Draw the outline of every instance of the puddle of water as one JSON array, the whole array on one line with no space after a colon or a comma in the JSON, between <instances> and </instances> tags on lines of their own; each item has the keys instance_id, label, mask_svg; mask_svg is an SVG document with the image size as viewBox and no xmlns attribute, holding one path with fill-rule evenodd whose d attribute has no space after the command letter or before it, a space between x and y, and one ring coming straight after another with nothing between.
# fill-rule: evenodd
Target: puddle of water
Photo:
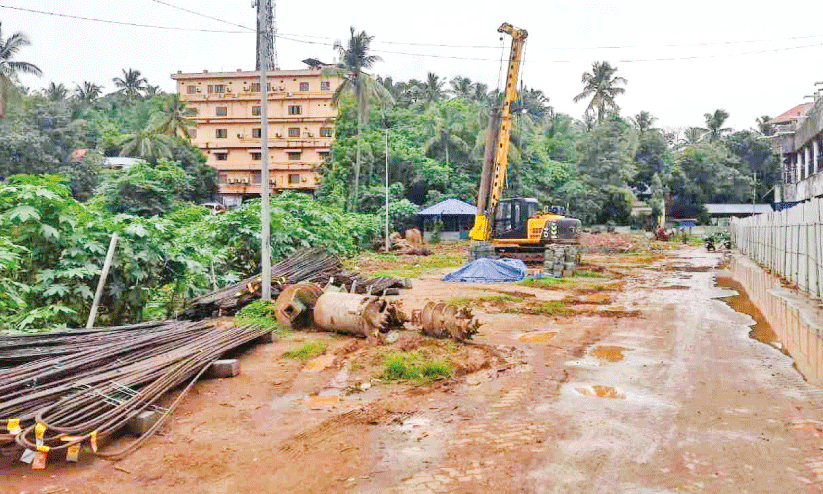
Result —
<instances>
[{"instance_id":1,"label":"puddle of water","mask_svg":"<svg viewBox=\"0 0 823 494\"><path fill-rule=\"evenodd\" d=\"M610 362L618 362L624 359L623 353L626 349L619 346L596 346L589 354L598 358L598 359Z\"/></svg>"},{"instance_id":2,"label":"puddle of water","mask_svg":"<svg viewBox=\"0 0 823 494\"><path fill-rule=\"evenodd\" d=\"M518 339L523 342L530 343L546 343L553 339L556 335L556 332L532 332L520 336Z\"/></svg>"},{"instance_id":3,"label":"puddle of water","mask_svg":"<svg viewBox=\"0 0 823 494\"><path fill-rule=\"evenodd\" d=\"M331 366L335 359L334 355L329 354L327 355L322 355L310 361L306 365L303 370L304 372L317 373L321 372L330 366Z\"/></svg>"},{"instance_id":4,"label":"puddle of water","mask_svg":"<svg viewBox=\"0 0 823 494\"><path fill-rule=\"evenodd\" d=\"M340 402L340 396L336 394L317 394L319 395L312 396L307 399L304 404L309 408L315 410L330 408L336 405Z\"/></svg>"},{"instance_id":5,"label":"puddle of water","mask_svg":"<svg viewBox=\"0 0 823 494\"><path fill-rule=\"evenodd\" d=\"M749 333L749 337L771 346L777 348L785 354L789 355L784 345L780 344L778 337L755 304L750 299L745 289L742 284L729 277L718 275L716 281L718 287L729 289L736 291L737 295L719 298L737 312L746 314L753 318L755 322Z\"/></svg>"},{"instance_id":6,"label":"puddle of water","mask_svg":"<svg viewBox=\"0 0 823 494\"><path fill-rule=\"evenodd\" d=\"M593 385L589 387L576 388L577 392L585 396L614 399L626 399L626 394L614 387L599 385Z\"/></svg>"}]
</instances>

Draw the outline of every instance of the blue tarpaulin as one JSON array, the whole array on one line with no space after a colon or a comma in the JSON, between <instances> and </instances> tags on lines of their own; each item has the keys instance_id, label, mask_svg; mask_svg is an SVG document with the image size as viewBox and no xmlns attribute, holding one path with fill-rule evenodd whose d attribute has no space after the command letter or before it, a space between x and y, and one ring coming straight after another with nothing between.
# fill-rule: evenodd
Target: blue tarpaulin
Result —
<instances>
[{"instance_id":1,"label":"blue tarpaulin","mask_svg":"<svg viewBox=\"0 0 823 494\"><path fill-rule=\"evenodd\" d=\"M444 281L485 283L486 282L508 282L519 281L525 278L527 274L527 267L523 261L514 259L494 259L482 258L471 262L463 266L456 271L447 275L443 279Z\"/></svg>"}]
</instances>

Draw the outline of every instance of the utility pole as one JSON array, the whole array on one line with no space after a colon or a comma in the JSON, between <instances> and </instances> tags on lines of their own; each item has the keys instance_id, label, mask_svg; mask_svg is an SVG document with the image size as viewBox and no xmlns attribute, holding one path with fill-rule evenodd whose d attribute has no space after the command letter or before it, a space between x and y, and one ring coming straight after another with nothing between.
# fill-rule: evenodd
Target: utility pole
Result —
<instances>
[{"instance_id":1,"label":"utility pole","mask_svg":"<svg viewBox=\"0 0 823 494\"><path fill-rule=\"evenodd\" d=\"M752 214L754 217L755 213L755 205L756 195L757 179L756 172L753 172L753 181L752 202Z\"/></svg>"},{"instance_id":2,"label":"utility pole","mask_svg":"<svg viewBox=\"0 0 823 494\"><path fill-rule=\"evenodd\" d=\"M268 122L268 95L267 70L269 61L268 44L265 39L266 21L270 21L266 7L271 5L268 0L258 0L257 4L258 12L258 60L260 75L261 113L261 245L261 299L266 300L271 300L271 286L270 201Z\"/></svg>"},{"instance_id":3,"label":"utility pole","mask_svg":"<svg viewBox=\"0 0 823 494\"><path fill-rule=\"evenodd\" d=\"M385 207L386 211L385 222L385 248L387 254L390 250L389 225L389 155L389 131L387 126L385 133Z\"/></svg>"},{"instance_id":4,"label":"utility pole","mask_svg":"<svg viewBox=\"0 0 823 494\"><path fill-rule=\"evenodd\" d=\"M265 9L263 16L258 15L257 25L257 54L256 69L260 71L262 59L264 55L268 63L268 68L276 70L279 69L277 57L276 44L276 29L275 6L275 0L255 0L252 5L258 7L258 14L261 8Z\"/></svg>"}]
</instances>

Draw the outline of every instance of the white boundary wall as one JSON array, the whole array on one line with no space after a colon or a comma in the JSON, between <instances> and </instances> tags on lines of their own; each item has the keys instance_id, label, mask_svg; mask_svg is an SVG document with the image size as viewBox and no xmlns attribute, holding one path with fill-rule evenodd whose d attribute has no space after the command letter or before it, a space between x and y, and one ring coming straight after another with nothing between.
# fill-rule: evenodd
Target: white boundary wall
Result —
<instances>
[{"instance_id":1,"label":"white boundary wall","mask_svg":"<svg viewBox=\"0 0 823 494\"><path fill-rule=\"evenodd\" d=\"M823 199L814 199L779 212L758 215L745 218L733 218L731 229L734 242L742 253L764 267L796 284L800 289L815 297L823 296L823 225Z\"/></svg>"}]
</instances>

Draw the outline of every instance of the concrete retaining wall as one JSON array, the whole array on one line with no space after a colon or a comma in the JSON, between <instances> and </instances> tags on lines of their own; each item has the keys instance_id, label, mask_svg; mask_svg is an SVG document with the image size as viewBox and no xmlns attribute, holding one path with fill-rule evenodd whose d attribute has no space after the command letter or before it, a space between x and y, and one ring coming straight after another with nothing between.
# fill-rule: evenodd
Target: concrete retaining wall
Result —
<instances>
[{"instance_id":1,"label":"concrete retaining wall","mask_svg":"<svg viewBox=\"0 0 823 494\"><path fill-rule=\"evenodd\" d=\"M734 279L743 285L751 300L755 304L778 337L785 348L793 358L799 371L811 382L823 385L823 310L819 302L796 290L785 287L779 278L767 272L750 260L741 256L734 256L730 266Z\"/></svg>"}]
</instances>

